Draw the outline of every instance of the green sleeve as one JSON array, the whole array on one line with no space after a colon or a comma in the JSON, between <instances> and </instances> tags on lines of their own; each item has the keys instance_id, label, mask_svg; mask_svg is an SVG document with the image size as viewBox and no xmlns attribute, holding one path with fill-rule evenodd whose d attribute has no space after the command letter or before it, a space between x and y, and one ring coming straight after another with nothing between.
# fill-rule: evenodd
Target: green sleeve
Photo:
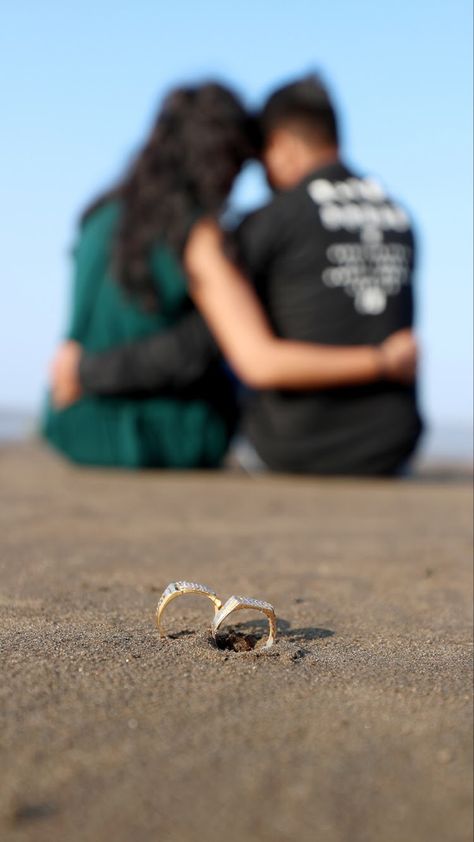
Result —
<instances>
[{"instance_id":1,"label":"green sleeve","mask_svg":"<svg viewBox=\"0 0 474 842\"><path fill-rule=\"evenodd\" d=\"M113 231L118 215L118 206L112 202L97 209L85 222L80 230L73 254L74 272L69 324L66 336L72 340L83 342L94 307L97 293L101 282L107 271L110 258L110 247Z\"/></svg>"}]
</instances>

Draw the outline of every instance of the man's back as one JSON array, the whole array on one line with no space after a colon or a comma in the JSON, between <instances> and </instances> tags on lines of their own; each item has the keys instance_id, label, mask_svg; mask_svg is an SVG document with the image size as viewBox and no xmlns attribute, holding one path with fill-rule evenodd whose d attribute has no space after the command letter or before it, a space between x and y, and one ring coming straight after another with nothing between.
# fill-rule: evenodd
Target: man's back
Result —
<instances>
[{"instance_id":1,"label":"man's back","mask_svg":"<svg viewBox=\"0 0 474 842\"><path fill-rule=\"evenodd\" d=\"M247 219L240 228L239 236L244 265L255 283L276 332L282 337L334 345L378 344L397 329L413 325L413 292L414 240L407 213L385 195L381 187L371 180L359 178L340 162L315 171L296 187L278 195L269 205ZM369 386L333 389L309 393L267 392L254 395L245 412L244 429L263 460L273 469L325 473L393 473L413 451L421 429L414 388L383 381Z\"/></svg>"}]
</instances>

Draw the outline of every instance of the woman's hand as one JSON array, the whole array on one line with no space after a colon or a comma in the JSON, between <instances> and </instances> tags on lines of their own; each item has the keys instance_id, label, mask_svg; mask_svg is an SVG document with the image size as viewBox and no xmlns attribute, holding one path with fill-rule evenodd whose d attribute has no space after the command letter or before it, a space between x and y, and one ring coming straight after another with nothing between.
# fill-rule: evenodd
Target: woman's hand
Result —
<instances>
[{"instance_id":1,"label":"woman's hand","mask_svg":"<svg viewBox=\"0 0 474 842\"><path fill-rule=\"evenodd\" d=\"M60 345L53 359L50 370L51 378L51 389L54 406L58 409L64 409L68 406L78 401L82 395L82 390L79 378L79 365L82 353L82 346L78 343L74 341L66 341Z\"/></svg>"},{"instance_id":2,"label":"woman's hand","mask_svg":"<svg viewBox=\"0 0 474 842\"><path fill-rule=\"evenodd\" d=\"M410 329L403 329L394 333L385 340L379 347L381 363L381 369L382 377L392 380L407 384L412 383L415 379L417 370L418 354L417 342L413 333Z\"/></svg>"}]
</instances>

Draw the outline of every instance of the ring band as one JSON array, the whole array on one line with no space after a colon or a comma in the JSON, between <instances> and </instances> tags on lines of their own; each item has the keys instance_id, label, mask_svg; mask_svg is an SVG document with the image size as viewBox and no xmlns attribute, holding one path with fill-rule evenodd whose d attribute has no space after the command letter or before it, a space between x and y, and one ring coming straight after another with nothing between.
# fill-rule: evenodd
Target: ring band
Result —
<instances>
[{"instance_id":1,"label":"ring band","mask_svg":"<svg viewBox=\"0 0 474 842\"><path fill-rule=\"evenodd\" d=\"M229 615L235 611L249 609L257 610L265 614L269 622L269 634L267 640L262 648L270 648L275 642L277 630L276 617L273 606L267 602L251 598L231 596L221 608L216 612L211 625L211 634L216 641L217 632L220 626Z\"/></svg>"},{"instance_id":2,"label":"ring band","mask_svg":"<svg viewBox=\"0 0 474 842\"><path fill-rule=\"evenodd\" d=\"M196 594L205 596L213 602L216 614L221 607L222 603L213 590L202 584L185 581L177 581L169 584L165 589L158 603L156 611L156 624L160 632L160 636L165 636L161 623L161 617L165 608L173 599L186 594Z\"/></svg>"}]
</instances>

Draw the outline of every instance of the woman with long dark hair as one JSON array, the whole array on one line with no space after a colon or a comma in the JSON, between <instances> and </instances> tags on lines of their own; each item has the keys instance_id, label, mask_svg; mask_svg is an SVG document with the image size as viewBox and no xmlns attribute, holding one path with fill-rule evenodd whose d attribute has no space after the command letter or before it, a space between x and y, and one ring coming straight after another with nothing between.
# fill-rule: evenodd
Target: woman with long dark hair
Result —
<instances>
[{"instance_id":1,"label":"woman with long dark hair","mask_svg":"<svg viewBox=\"0 0 474 842\"><path fill-rule=\"evenodd\" d=\"M75 256L75 283L68 337L90 352L102 352L116 345L169 329L196 306L200 310L236 375L253 388L300 389L369 382L378 378L391 358L414 359L412 340L402 336L382 350L367 346L333 348L275 338L251 285L226 255L218 219L234 180L244 162L254 154L252 124L237 97L225 87L215 83L177 89L168 96L147 141L122 182L87 209L82 218ZM123 397L83 397L63 410L48 406L43 426L45 438L74 461L87 464L135 467L213 467L221 463L237 418L232 385L221 363L213 361L204 375L180 393Z\"/></svg>"}]
</instances>

